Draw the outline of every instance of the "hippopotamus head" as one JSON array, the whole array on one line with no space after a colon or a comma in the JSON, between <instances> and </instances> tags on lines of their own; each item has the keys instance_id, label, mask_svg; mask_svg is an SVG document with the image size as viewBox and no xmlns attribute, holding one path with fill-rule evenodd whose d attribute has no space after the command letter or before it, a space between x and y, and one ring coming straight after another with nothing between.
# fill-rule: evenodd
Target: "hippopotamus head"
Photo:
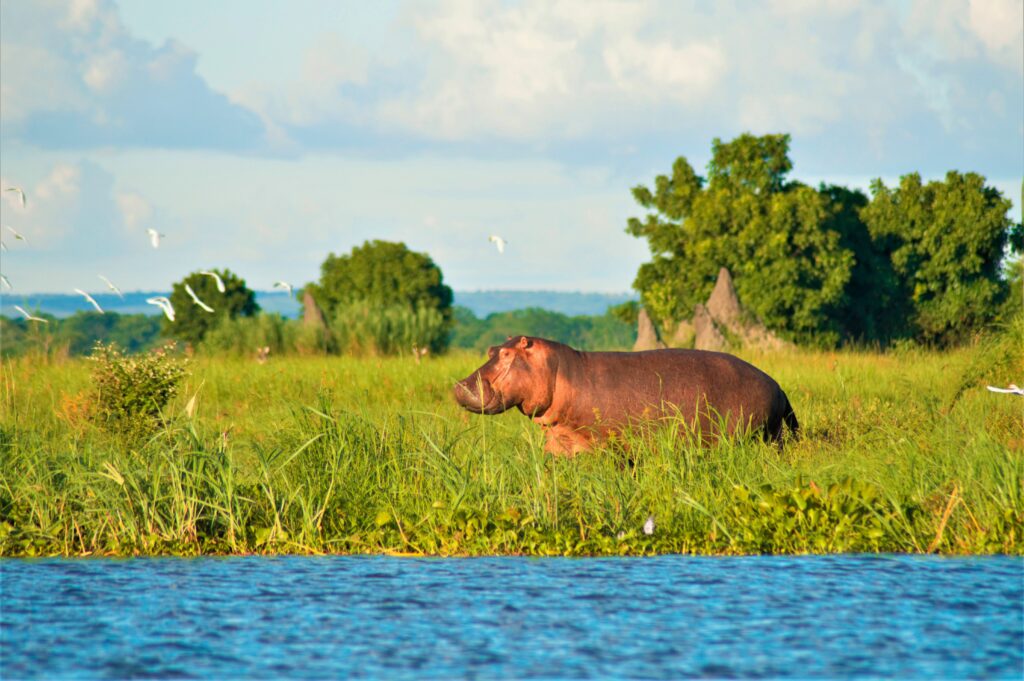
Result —
<instances>
[{"instance_id":1,"label":"hippopotamus head","mask_svg":"<svg viewBox=\"0 0 1024 681\"><path fill-rule=\"evenodd\" d=\"M469 411L488 415L500 413L517 406L524 414L535 415L542 413L550 405L554 380L554 353L548 343L542 339L520 336L509 338L504 344L488 348L488 361L469 376L455 384L454 395L457 402Z\"/></svg>"}]
</instances>

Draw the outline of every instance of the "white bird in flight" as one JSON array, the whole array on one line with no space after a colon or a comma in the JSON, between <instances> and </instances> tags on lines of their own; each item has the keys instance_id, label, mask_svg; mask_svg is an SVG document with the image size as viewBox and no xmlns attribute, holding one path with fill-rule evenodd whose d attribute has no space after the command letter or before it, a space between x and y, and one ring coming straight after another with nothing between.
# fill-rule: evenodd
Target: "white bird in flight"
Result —
<instances>
[{"instance_id":1,"label":"white bird in flight","mask_svg":"<svg viewBox=\"0 0 1024 681\"><path fill-rule=\"evenodd\" d=\"M1006 388L1000 388L990 385L986 387L990 392L1001 393L1015 394L1024 396L1024 388L1019 387L1015 384L1011 384Z\"/></svg>"},{"instance_id":2,"label":"white bird in flight","mask_svg":"<svg viewBox=\"0 0 1024 681\"><path fill-rule=\"evenodd\" d=\"M6 251L8 250L6 244L5 245L1 239L0 242L0 251Z\"/></svg>"},{"instance_id":3,"label":"white bird in flight","mask_svg":"<svg viewBox=\"0 0 1024 681\"><path fill-rule=\"evenodd\" d=\"M214 313L214 309L209 306L200 300L190 285L186 283L184 286L186 292L196 304L204 310L210 313Z\"/></svg>"},{"instance_id":4,"label":"white bird in flight","mask_svg":"<svg viewBox=\"0 0 1024 681\"><path fill-rule=\"evenodd\" d=\"M291 284L287 282L283 281L276 281L273 285L274 288L281 288L286 290L289 297L291 297L293 292L293 288Z\"/></svg>"},{"instance_id":5,"label":"white bird in flight","mask_svg":"<svg viewBox=\"0 0 1024 681\"><path fill-rule=\"evenodd\" d=\"M14 289L13 288L8 278L4 275L0 273L0 284L10 290Z\"/></svg>"},{"instance_id":6,"label":"white bird in flight","mask_svg":"<svg viewBox=\"0 0 1024 681\"><path fill-rule=\"evenodd\" d=\"M157 297L152 297L145 300L149 304L159 306L167 318L172 322L175 320L175 312L170 300L162 295Z\"/></svg>"},{"instance_id":7,"label":"white bird in flight","mask_svg":"<svg viewBox=\"0 0 1024 681\"><path fill-rule=\"evenodd\" d=\"M46 319L34 316L30 314L21 307L17 305L14 305L14 308L19 312L29 321L37 321L35 322L49 323Z\"/></svg>"},{"instance_id":8,"label":"white bird in flight","mask_svg":"<svg viewBox=\"0 0 1024 681\"><path fill-rule=\"evenodd\" d=\"M28 245L28 240L24 236L8 225L5 225L5 228L14 235L15 239L23 241Z\"/></svg>"},{"instance_id":9,"label":"white bird in flight","mask_svg":"<svg viewBox=\"0 0 1024 681\"><path fill-rule=\"evenodd\" d=\"M166 236L165 234L161 234L156 230L151 228L147 228L147 234L149 235L152 246L155 249L159 248L161 238Z\"/></svg>"},{"instance_id":10,"label":"white bird in flight","mask_svg":"<svg viewBox=\"0 0 1024 681\"><path fill-rule=\"evenodd\" d=\"M217 288L219 292L224 293L225 291L225 286L220 276L216 272L210 271L200 271L199 274L206 275L211 277L215 280Z\"/></svg>"},{"instance_id":11,"label":"white bird in flight","mask_svg":"<svg viewBox=\"0 0 1024 681\"><path fill-rule=\"evenodd\" d=\"M110 280L103 275L97 275L106 284L108 288L119 296L123 301L124 296L118 287L113 284Z\"/></svg>"},{"instance_id":12,"label":"white bird in flight","mask_svg":"<svg viewBox=\"0 0 1024 681\"><path fill-rule=\"evenodd\" d=\"M654 516L650 515L644 524L642 529L645 535L653 535L655 528L655 523Z\"/></svg>"},{"instance_id":13,"label":"white bird in flight","mask_svg":"<svg viewBox=\"0 0 1024 681\"><path fill-rule=\"evenodd\" d=\"M27 206L27 202L25 193L22 188L17 186L13 186L6 189L5 191L12 191L17 193L20 199L21 204L23 209Z\"/></svg>"},{"instance_id":14,"label":"white bird in flight","mask_svg":"<svg viewBox=\"0 0 1024 681\"><path fill-rule=\"evenodd\" d=\"M489 241L495 244L499 253L499 254L503 254L505 247L508 242L500 236L496 235L489 235Z\"/></svg>"},{"instance_id":15,"label":"white bird in flight","mask_svg":"<svg viewBox=\"0 0 1024 681\"><path fill-rule=\"evenodd\" d=\"M81 289L75 287L74 291L84 297L100 314L104 314L103 310L93 297L89 294Z\"/></svg>"}]
</instances>

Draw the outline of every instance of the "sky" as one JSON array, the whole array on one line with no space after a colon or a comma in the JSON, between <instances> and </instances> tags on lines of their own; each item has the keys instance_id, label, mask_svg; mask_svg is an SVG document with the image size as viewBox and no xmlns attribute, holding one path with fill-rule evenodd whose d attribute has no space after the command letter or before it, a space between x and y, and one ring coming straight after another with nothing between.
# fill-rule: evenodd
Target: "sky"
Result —
<instances>
[{"instance_id":1,"label":"sky","mask_svg":"<svg viewBox=\"0 0 1024 681\"><path fill-rule=\"evenodd\" d=\"M1019 0L685 2L570 0L395 2L70 0L0 3L0 185L25 189L26 207L14 191L0 193L1 269L17 293L102 290L101 273L125 290L161 290L194 270L226 266L262 291L281 279L298 286L317 279L327 253L342 254L369 239L394 240L431 255L455 290L538 289L624 293L649 254L645 242L624 233L628 217L642 215L629 190L667 172L679 155L701 170L709 160L712 139L780 132L792 134L793 178L813 184L823 181L867 189L872 177L892 184L909 171L940 180L949 170L978 172L1015 203L1011 215L1019 221L1024 152L1024 4ZM487 240L493 233L509 242L502 255ZM164 234L159 250L150 247L147 228Z\"/></svg>"}]
</instances>

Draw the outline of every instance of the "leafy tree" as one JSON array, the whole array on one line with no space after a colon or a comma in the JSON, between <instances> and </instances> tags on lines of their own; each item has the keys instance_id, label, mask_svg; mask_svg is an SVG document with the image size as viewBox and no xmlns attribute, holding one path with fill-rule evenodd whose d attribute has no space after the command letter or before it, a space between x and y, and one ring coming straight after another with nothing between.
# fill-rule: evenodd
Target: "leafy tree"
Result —
<instances>
[{"instance_id":1,"label":"leafy tree","mask_svg":"<svg viewBox=\"0 0 1024 681\"><path fill-rule=\"evenodd\" d=\"M635 328L638 322L640 306L638 302L634 300L630 300L620 304L609 306L606 311L606 315L610 316L630 326Z\"/></svg>"},{"instance_id":2,"label":"leafy tree","mask_svg":"<svg viewBox=\"0 0 1024 681\"><path fill-rule=\"evenodd\" d=\"M67 344L70 355L87 355L97 343L114 343L128 353L135 353L147 349L153 345L159 335L161 326L160 320L153 315L139 314L124 315L113 312L101 313L89 311L80 311L69 317L60 321L56 330L59 341Z\"/></svg>"},{"instance_id":3,"label":"leafy tree","mask_svg":"<svg viewBox=\"0 0 1024 681\"><path fill-rule=\"evenodd\" d=\"M785 179L793 164L788 157L789 136L781 134L760 136L744 134L729 143L714 138L707 179L698 175L683 156L675 160L671 176L657 176L653 191L643 186L634 187L633 194L639 204L650 211L645 219L630 218L626 232L648 240L653 259L641 266L634 284L644 305L665 327L692 314L694 305L707 299L721 266L731 269L741 302L770 327L796 339L835 343L842 330L835 316L855 262L851 251L841 245L841 234L827 224L834 213L828 197L811 188Z\"/></svg>"},{"instance_id":4,"label":"leafy tree","mask_svg":"<svg viewBox=\"0 0 1024 681\"><path fill-rule=\"evenodd\" d=\"M254 292L246 286L245 280L226 269L213 270L220 278L225 290L221 293L214 277L196 272L191 273L181 281L174 284L170 298L175 311L175 322L164 319L164 333L195 345L201 342L208 332L219 325L223 318L250 317L259 311ZM201 308L184 289L187 283L199 299L215 311L209 312Z\"/></svg>"},{"instance_id":5,"label":"leafy tree","mask_svg":"<svg viewBox=\"0 0 1024 681\"><path fill-rule=\"evenodd\" d=\"M994 318L1007 293L1007 283L1000 275L1000 268L1009 243L1019 229L1008 218L1010 203L998 190L985 185L985 178L978 174L950 171L944 181L923 182L917 172L903 176L898 187L890 189L879 179L871 184L872 201L859 212L873 239L889 257L894 272L913 309L913 322L922 340L946 344L961 340Z\"/></svg>"},{"instance_id":6,"label":"leafy tree","mask_svg":"<svg viewBox=\"0 0 1024 681\"><path fill-rule=\"evenodd\" d=\"M868 203L868 197L863 192L833 185L820 185L818 192L828 200L829 212L825 225L839 234L841 247L850 251L854 259L852 271L842 297L830 310L835 326L841 327L847 339L885 344L895 338L908 336L911 332L910 318L911 308L887 253L879 242L874 241L859 213Z\"/></svg>"},{"instance_id":7,"label":"leafy tree","mask_svg":"<svg viewBox=\"0 0 1024 681\"><path fill-rule=\"evenodd\" d=\"M588 350L609 349L628 349L634 341L635 322L631 324L624 322L609 311L604 315L596 316L584 315L572 316L539 308L531 308L493 313L480 320L467 308L457 307L455 312L456 320L452 340L453 346L482 351L491 346L503 343L509 336L521 334L542 337L565 343L577 348Z\"/></svg>"},{"instance_id":8,"label":"leafy tree","mask_svg":"<svg viewBox=\"0 0 1024 681\"><path fill-rule=\"evenodd\" d=\"M331 320L344 311L350 311L353 304L364 304L372 308L404 307L413 312L420 309L435 310L441 313L445 324L431 344L433 350L440 351L446 343L451 321L452 291L443 281L442 271L427 254L410 251L404 243L375 240L354 248L349 255L329 255L321 266L321 277L318 283L308 284L306 288Z\"/></svg>"}]
</instances>

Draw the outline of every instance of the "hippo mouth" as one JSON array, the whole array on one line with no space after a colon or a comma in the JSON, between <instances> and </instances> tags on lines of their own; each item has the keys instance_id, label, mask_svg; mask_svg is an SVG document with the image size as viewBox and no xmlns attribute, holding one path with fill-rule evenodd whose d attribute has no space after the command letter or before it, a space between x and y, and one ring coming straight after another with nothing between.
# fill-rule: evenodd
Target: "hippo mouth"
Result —
<instances>
[{"instance_id":1,"label":"hippo mouth","mask_svg":"<svg viewBox=\"0 0 1024 681\"><path fill-rule=\"evenodd\" d=\"M477 390L473 390L467 381L455 382L454 394L456 401L464 408L474 413L489 415L499 414L507 410L511 405L506 404L503 395L498 391L493 389L489 383L481 379L477 384Z\"/></svg>"}]
</instances>

